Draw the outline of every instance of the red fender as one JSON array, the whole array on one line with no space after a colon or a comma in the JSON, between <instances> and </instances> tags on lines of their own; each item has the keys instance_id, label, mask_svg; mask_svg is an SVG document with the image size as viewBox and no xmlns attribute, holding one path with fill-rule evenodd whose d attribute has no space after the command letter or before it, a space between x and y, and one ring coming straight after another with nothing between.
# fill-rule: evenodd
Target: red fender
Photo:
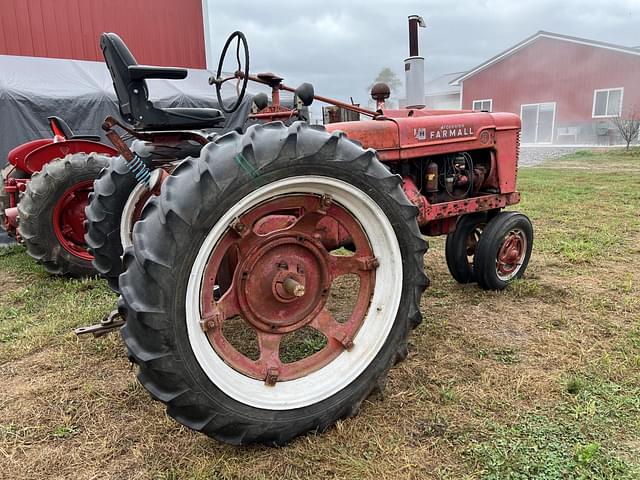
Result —
<instances>
[{"instance_id":1,"label":"red fender","mask_svg":"<svg viewBox=\"0 0 640 480\"><path fill-rule=\"evenodd\" d=\"M49 138L50 139L39 139L27 142L12 149L8 155L8 162L21 170L24 170L25 157L32 152L37 149L50 144L53 143L53 139Z\"/></svg>"},{"instance_id":2,"label":"red fender","mask_svg":"<svg viewBox=\"0 0 640 480\"><path fill-rule=\"evenodd\" d=\"M45 144L33 150L15 164L16 167L30 174L40 171L45 164L57 158L63 158L67 155L77 153L91 153L93 152L117 157L118 153L113 147L97 142L80 139L72 139L60 142Z\"/></svg>"}]
</instances>

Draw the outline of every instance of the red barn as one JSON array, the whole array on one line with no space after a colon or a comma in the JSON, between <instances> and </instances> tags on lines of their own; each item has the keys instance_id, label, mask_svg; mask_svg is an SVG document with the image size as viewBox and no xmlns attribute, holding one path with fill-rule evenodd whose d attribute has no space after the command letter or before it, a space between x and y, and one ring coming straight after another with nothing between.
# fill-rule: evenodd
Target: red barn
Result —
<instances>
[{"instance_id":1,"label":"red barn","mask_svg":"<svg viewBox=\"0 0 640 480\"><path fill-rule=\"evenodd\" d=\"M461 108L519 113L522 119L522 143L560 143L569 144L590 143L609 144L619 140L610 118L640 112L640 49L628 47L541 31L463 74L451 83L461 85Z\"/></svg>"},{"instance_id":2,"label":"red barn","mask_svg":"<svg viewBox=\"0 0 640 480\"><path fill-rule=\"evenodd\" d=\"M206 67L205 58L205 43L202 8L202 0L111 0L107 1L93 0L2 0L2 13L0 17L0 55L9 55L103 61L102 53L99 46L99 35L106 31L118 33L134 53L139 63L163 66L177 66L202 69Z\"/></svg>"}]
</instances>

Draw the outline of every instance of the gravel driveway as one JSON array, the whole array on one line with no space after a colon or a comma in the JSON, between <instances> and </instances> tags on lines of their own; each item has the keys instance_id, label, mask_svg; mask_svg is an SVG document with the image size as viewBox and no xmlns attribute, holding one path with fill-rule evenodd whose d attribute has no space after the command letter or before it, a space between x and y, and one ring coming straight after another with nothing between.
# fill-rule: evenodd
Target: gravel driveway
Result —
<instances>
[{"instance_id":1,"label":"gravel driveway","mask_svg":"<svg viewBox=\"0 0 640 480\"><path fill-rule=\"evenodd\" d=\"M559 147L551 146L547 147L531 146L521 146L520 153L519 166L533 166L541 163L545 160L557 158L567 154L573 153L579 150L583 150L588 147Z\"/></svg>"}]
</instances>

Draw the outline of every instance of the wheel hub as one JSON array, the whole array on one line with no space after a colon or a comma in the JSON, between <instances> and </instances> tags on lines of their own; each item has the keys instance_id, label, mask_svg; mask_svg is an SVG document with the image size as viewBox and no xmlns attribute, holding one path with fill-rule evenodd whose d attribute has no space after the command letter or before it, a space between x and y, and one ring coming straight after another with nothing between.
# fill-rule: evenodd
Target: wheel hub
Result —
<instances>
[{"instance_id":1,"label":"wheel hub","mask_svg":"<svg viewBox=\"0 0 640 480\"><path fill-rule=\"evenodd\" d=\"M52 221L55 234L63 248L75 256L86 260L90 260L94 257L86 250L84 239L84 233L85 207L87 206L89 194L93 186L93 180L77 183L69 189L59 198L54 209Z\"/></svg>"},{"instance_id":2,"label":"wheel hub","mask_svg":"<svg viewBox=\"0 0 640 480\"><path fill-rule=\"evenodd\" d=\"M236 280L238 300L242 316L255 327L265 332L278 333L285 333L299 329L308 323L324 307L331 282L328 264L330 260L326 251L318 241L309 236L299 233L284 233L275 236L257 237L255 244L236 270Z\"/></svg>"},{"instance_id":3,"label":"wheel hub","mask_svg":"<svg viewBox=\"0 0 640 480\"><path fill-rule=\"evenodd\" d=\"M519 269L522 264L526 248L526 244L522 232L518 230L519 231L511 231L505 238L503 243L498 252L496 266L498 274L505 277L513 275Z\"/></svg>"},{"instance_id":4,"label":"wheel hub","mask_svg":"<svg viewBox=\"0 0 640 480\"><path fill-rule=\"evenodd\" d=\"M230 224L209 256L202 278L203 284L200 290L201 326L215 352L237 371L271 386L316 372L354 346L354 337L364 322L374 293L376 270L379 265L361 225L344 207L333 203L328 195L294 194L270 199L236 217ZM332 282L342 275L358 275L358 284L355 302L349 316L340 323L326 306ZM334 220L351 240L355 248L354 255L336 256L330 252L319 234L319 224L325 219ZM254 331L257 341L258 357L253 359L240 351L226 338L223 325L237 320ZM309 329L322 335L325 344L312 348L312 354L303 348L301 357L283 362L281 347L297 335L305 336ZM231 283L224 288L226 264L232 265Z\"/></svg>"}]
</instances>

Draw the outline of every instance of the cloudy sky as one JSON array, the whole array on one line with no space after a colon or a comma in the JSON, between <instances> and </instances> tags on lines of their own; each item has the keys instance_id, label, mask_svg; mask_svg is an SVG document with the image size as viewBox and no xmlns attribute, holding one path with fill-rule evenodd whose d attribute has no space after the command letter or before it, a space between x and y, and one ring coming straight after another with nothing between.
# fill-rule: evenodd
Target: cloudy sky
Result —
<instances>
[{"instance_id":1,"label":"cloudy sky","mask_svg":"<svg viewBox=\"0 0 640 480\"><path fill-rule=\"evenodd\" d=\"M313 83L317 93L347 100L350 96L365 104L368 97L367 87L383 67L390 67L404 80L403 60L408 54L407 15L420 14L427 23L427 29L420 29L420 52L425 58L425 78L429 79L444 73L467 70L540 30L630 46L640 46L640 0L420 0L276 0L208 0L212 38L212 47L216 60L227 36L235 30L243 31L249 41L251 72L272 71L284 76L287 83L294 86L304 81Z\"/></svg>"}]
</instances>

